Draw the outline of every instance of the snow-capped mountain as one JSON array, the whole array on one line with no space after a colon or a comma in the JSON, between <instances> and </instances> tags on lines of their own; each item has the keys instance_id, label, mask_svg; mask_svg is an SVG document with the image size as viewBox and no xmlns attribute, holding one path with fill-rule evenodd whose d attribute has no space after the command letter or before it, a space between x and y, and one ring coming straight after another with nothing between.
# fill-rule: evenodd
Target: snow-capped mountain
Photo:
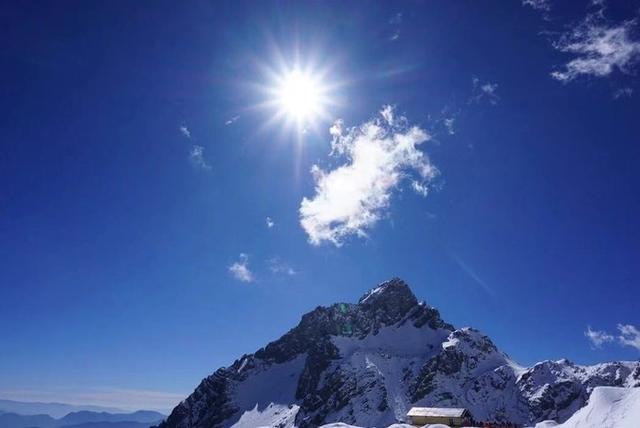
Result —
<instances>
[{"instance_id":1,"label":"snow-capped mountain","mask_svg":"<svg viewBox=\"0 0 640 428\"><path fill-rule=\"evenodd\" d=\"M317 427L334 421L368 427L382 427L404 419L411 406L447 406L468 408L477 419L529 423L552 419L562 422L584 405L592 389L598 386L640 387L640 362L615 362L589 366L577 366L566 360L541 362L530 368L521 367L497 349L490 339L471 327L458 329L442 320L437 310L418 300L402 280L392 279L367 292L356 304L340 303L327 307L319 307L303 316L299 324L279 339L250 355L244 355L229 367L221 368L201 382L192 394L175 408L159 428L252 428L263 426L286 428Z\"/></svg>"}]
</instances>

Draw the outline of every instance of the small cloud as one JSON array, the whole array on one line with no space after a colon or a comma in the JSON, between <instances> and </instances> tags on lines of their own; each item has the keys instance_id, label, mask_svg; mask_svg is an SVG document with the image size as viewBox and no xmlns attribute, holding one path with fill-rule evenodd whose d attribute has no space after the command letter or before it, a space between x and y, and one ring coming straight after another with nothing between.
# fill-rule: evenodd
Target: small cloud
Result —
<instances>
[{"instance_id":1,"label":"small cloud","mask_svg":"<svg viewBox=\"0 0 640 428\"><path fill-rule=\"evenodd\" d=\"M394 25L398 25L402 23L403 15L403 13L402 12L398 12L391 18L389 22Z\"/></svg>"},{"instance_id":2,"label":"small cloud","mask_svg":"<svg viewBox=\"0 0 640 428\"><path fill-rule=\"evenodd\" d=\"M590 326L588 326L584 334L590 341L595 348L601 348L603 344L617 342L619 345L632 347L639 351L640 351L640 330L635 326L628 324L618 324L617 327L619 334L617 337L604 331L592 330Z\"/></svg>"},{"instance_id":3,"label":"small cloud","mask_svg":"<svg viewBox=\"0 0 640 428\"><path fill-rule=\"evenodd\" d=\"M237 115L232 117L226 121L225 120L225 125L230 125L236 122L240 117L241 116Z\"/></svg>"},{"instance_id":4,"label":"small cloud","mask_svg":"<svg viewBox=\"0 0 640 428\"><path fill-rule=\"evenodd\" d=\"M275 222L270 218L272 217L267 216L265 220L265 221L267 228L273 228L275 226Z\"/></svg>"},{"instance_id":5,"label":"small cloud","mask_svg":"<svg viewBox=\"0 0 640 428\"><path fill-rule=\"evenodd\" d=\"M242 252L239 256L239 260L228 267L229 272L231 273L233 277L240 281L245 282L254 282L254 277L248 266L248 255Z\"/></svg>"},{"instance_id":6,"label":"small cloud","mask_svg":"<svg viewBox=\"0 0 640 428\"><path fill-rule=\"evenodd\" d=\"M621 345L625 346L629 346L634 348L640 352L640 330L636 327L632 325L627 324L627 325L618 324L618 329L620 333L618 340Z\"/></svg>"},{"instance_id":7,"label":"small cloud","mask_svg":"<svg viewBox=\"0 0 640 428\"><path fill-rule=\"evenodd\" d=\"M474 103L479 103L485 100L489 102L490 104L495 105L497 104L500 98L497 93L498 83L481 82L479 78L475 77L472 80L473 86L472 93L471 97L468 102L469 104Z\"/></svg>"},{"instance_id":8,"label":"small cloud","mask_svg":"<svg viewBox=\"0 0 640 428\"><path fill-rule=\"evenodd\" d=\"M623 88L617 89L613 94L613 99L628 98L632 96L633 94L633 89L630 87L625 87Z\"/></svg>"},{"instance_id":9,"label":"small cloud","mask_svg":"<svg viewBox=\"0 0 640 428\"><path fill-rule=\"evenodd\" d=\"M454 128L455 122L455 118L446 118L443 123L449 135L454 135L455 133L455 126Z\"/></svg>"},{"instance_id":10,"label":"small cloud","mask_svg":"<svg viewBox=\"0 0 640 428\"><path fill-rule=\"evenodd\" d=\"M403 18L403 16L402 12L397 12L389 21L390 26L391 24L392 29L392 33L390 37L389 38L390 41L395 41L399 39L400 35L400 26L402 22Z\"/></svg>"},{"instance_id":11,"label":"small cloud","mask_svg":"<svg viewBox=\"0 0 640 428\"><path fill-rule=\"evenodd\" d=\"M295 276L297 273L291 266L284 262L278 257L274 257L268 260L269 270L274 274L279 275Z\"/></svg>"},{"instance_id":12,"label":"small cloud","mask_svg":"<svg viewBox=\"0 0 640 428\"><path fill-rule=\"evenodd\" d=\"M438 137L446 135L451 137L457 133L457 129L458 120L466 109L464 108L456 107L455 104L449 104L442 108L439 113L426 115L429 123L428 128L433 137L437 141ZM467 100L467 105L471 103L471 100Z\"/></svg>"},{"instance_id":13,"label":"small cloud","mask_svg":"<svg viewBox=\"0 0 640 428\"><path fill-rule=\"evenodd\" d=\"M328 172L315 165L310 169L315 183L315 194L311 199L304 197L299 207L300 222L312 245L318 245L326 241L340 247L347 236L367 237L367 233L380 219L386 215L394 193L405 179L409 178L413 188L420 194L427 194L426 189L439 172L419 146L431 138L427 132L416 126L410 126L404 116L396 116L394 107L386 106L379 112L379 116L356 127L345 129L344 124L340 119L329 128L332 138L330 155L341 159L342 163Z\"/></svg>"},{"instance_id":14,"label":"small cloud","mask_svg":"<svg viewBox=\"0 0 640 428\"><path fill-rule=\"evenodd\" d=\"M640 57L640 42L632 37L632 31L636 24L636 20L629 20L616 25L610 24L604 17L604 12L602 8L595 12L590 14L579 24L574 28L560 36L559 40L553 44L554 48L562 52L571 54L575 57L565 64L561 70L552 71L551 76L556 80L566 83L571 81L580 76L607 77L616 70L629 74Z\"/></svg>"},{"instance_id":15,"label":"small cloud","mask_svg":"<svg viewBox=\"0 0 640 428\"><path fill-rule=\"evenodd\" d=\"M551 9L551 4L550 0L523 0L522 3L524 6L528 6L535 10L545 12L549 12Z\"/></svg>"},{"instance_id":16,"label":"small cloud","mask_svg":"<svg viewBox=\"0 0 640 428\"><path fill-rule=\"evenodd\" d=\"M210 170L211 166L207 162L204 157L204 147L199 145L193 145L191 149L189 154L189 158L193 165L201 169Z\"/></svg>"},{"instance_id":17,"label":"small cloud","mask_svg":"<svg viewBox=\"0 0 640 428\"><path fill-rule=\"evenodd\" d=\"M187 126L183 125L179 128L180 131L185 137L190 139L191 138L191 134Z\"/></svg>"},{"instance_id":18,"label":"small cloud","mask_svg":"<svg viewBox=\"0 0 640 428\"><path fill-rule=\"evenodd\" d=\"M412 187L416 193L417 193L425 197L428 195L429 191L429 186L419 181L413 180L412 181Z\"/></svg>"},{"instance_id":19,"label":"small cloud","mask_svg":"<svg viewBox=\"0 0 640 428\"><path fill-rule=\"evenodd\" d=\"M380 113L383 118L389 125L393 125L394 121L394 107L387 105L388 106L384 106Z\"/></svg>"},{"instance_id":20,"label":"small cloud","mask_svg":"<svg viewBox=\"0 0 640 428\"><path fill-rule=\"evenodd\" d=\"M594 348L601 348L603 344L608 343L614 341L615 338L611 335L603 331L596 330L592 330L590 326L588 326L584 334L588 339L591 343Z\"/></svg>"}]
</instances>

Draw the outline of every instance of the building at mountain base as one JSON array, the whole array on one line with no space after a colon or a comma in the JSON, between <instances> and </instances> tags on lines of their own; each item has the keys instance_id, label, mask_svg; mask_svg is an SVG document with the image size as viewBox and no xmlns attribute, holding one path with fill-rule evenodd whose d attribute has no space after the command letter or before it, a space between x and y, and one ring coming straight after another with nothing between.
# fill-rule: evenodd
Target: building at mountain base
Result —
<instances>
[{"instance_id":1,"label":"building at mountain base","mask_svg":"<svg viewBox=\"0 0 640 428\"><path fill-rule=\"evenodd\" d=\"M446 408L424 407L414 407L407 413L407 417L411 425L422 427L429 424L441 424L448 425L451 427L461 427L467 425L469 420L471 419L471 414L467 409L461 408Z\"/></svg>"}]
</instances>

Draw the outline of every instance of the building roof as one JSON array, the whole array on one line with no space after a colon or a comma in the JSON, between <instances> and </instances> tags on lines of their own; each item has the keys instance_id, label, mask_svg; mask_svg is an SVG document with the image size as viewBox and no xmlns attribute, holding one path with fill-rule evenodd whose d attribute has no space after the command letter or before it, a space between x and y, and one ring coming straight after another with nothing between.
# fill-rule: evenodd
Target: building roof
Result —
<instances>
[{"instance_id":1,"label":"building roof","mask_svg":"<svg viewBox=\"0 0 640 428\"><path fill-rule=\"evenodd\" d=\"M431 417L461 417L465 415L466 409L462 408L447 408L425 407L412 407L406 416L410 417L414 416Z\"/></svg>"}]
</instances>

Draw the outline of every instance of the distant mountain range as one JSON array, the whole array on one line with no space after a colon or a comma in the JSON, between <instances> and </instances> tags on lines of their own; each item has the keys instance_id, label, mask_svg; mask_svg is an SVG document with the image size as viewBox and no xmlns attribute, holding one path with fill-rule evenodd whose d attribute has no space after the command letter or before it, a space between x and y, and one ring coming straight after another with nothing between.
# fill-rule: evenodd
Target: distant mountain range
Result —
<instances>
[{"instance_id":1,"label":"distant mountain range","mask_svg":"<svg viewBox=\"0 0 640 428\"><path fill-rule=\"evenodd\" d=\"M91 405L76 405L52 402L28 402L0 399L0 413L16 413L22 415L48 415L54 418L60 418L72 412L88 411L97 412L120 413L124 413L122 409Z\"/></svg>"},{"instance_id":2,"label":"distant mountain range","mask_svg":"<svg viewBox=\"0 0 640 428\"><path fill-rule=\"evenodd\" d=\"M393 278L364 294L358 303L337 303L328 307L319 307L304 315L299 324L279 339L250 355L244 355L228 367L222 368L203 380L191 395L176 407L159 428L253 428L257 427L308 428L339 422L365 427L383 427L406 418L407 411L413 406L464 407L477 419L532 425L545 420L565 421L586 404L592 391L598 386L640 387L640 362L612 362L589 366L577 365L567 360L540 362L531 367L521 367L497 348L490 338L471 328L456 328L441 319L438 310L418 300L402 280Z\"/></svg>"},{"instance_id":3,"label":"distant mountain range","mask_svg":"<svg viewBox=\"0 0 640 428\"><path fill-rule=\"evenodd\" d=\"M64 428L149 428L150 425L148 423L132 422L89 422L85 423L74 425L65 426Z\"/></svg>"},{"instance_id":4,"label":"distant mountain range","mask_svg":"<svg viewBox=\"0 0 640 428\"><path fill-rule=\"evenodd\" d=\"M55 418L48 414L20 414L10 411L6 411L7 407L3 407L3 402L0 402L0 428L146 428L161 421L165 416L159 412L142 410L131 413L111 413L102 411L98 412L85 410L71 412L59 418ZM34 411L34 409L41 409L46 410L50 404L46 403L37 403L32 407L28 406L35 403L23 403L11 401L12 408L19 407L26 411ZM53 408L58 411L68 405L54 403ZM16 407L16 402L22 405ZM75 408L84 406L71 406Z\"/></svg>"}]
</instances>

